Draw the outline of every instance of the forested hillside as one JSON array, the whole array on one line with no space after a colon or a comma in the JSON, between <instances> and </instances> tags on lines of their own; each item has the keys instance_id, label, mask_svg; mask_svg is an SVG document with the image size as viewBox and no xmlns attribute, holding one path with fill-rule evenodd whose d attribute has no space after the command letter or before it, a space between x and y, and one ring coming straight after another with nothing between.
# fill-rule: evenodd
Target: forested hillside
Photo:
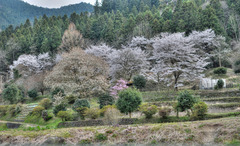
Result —
<instances>
[{"instance_id":1,"label":"forested hillside","mask_svg":"<svg viewBox=\"0 0 240 146\"><path fill-rule=\"evenodd\" d=\"M57 9L53 9L43 8L31 5L20 0L1 0L0 3L0 29L4 29L10 24L14 26L19 25L24 22L27 19L33 20L35 16L36 17L43 16L43 14L47 14L45 15L50 16L54 15L56 16L60 15L62 16L66 14L67 15L69 15L74 12L75 12L79 13L87 11L92 13L93 9L92 5L86 3L82 3L74 5L67 6Z\"/></svg>"},{"instance_id":2,"label":"forested hillside","mask_svg":"<svg viewBox=\"0 0 240 146\"><path fill-rule=\"evenodd\" d=\"M239 2L232 0L225 1L215 0L187 0L170 1L148 0L103 0L101 5L98 0L97 0L94 8L94 12L90 15L87 13L72 13L69 18L67 15L61 16L54 16L65 13L69 14L66 7L58 10L46 10L42 8L36 8L36 14L38 9L45 10L46 14L50 15L50 13L56 15L49 17L46 15L34 20L33 25L28 19L24 24L20 25L15 28L11 25L2 32L0 36L0 47L5 57L5 63L1 63L1 70L7 70L7 65L11 64L15 60L22 54L38 54L46 52L50 52L53 56L58 50L62 40L61 39L64 32L67 28L70 22L74 23L83 36L87 43L96 44L103 42L118 49L123 45L126 45L134 36L143 36L147 38L151 38L163 32L169 32L173 33L178 32L185 32L188 36L193 30L200 31L208 29L213 29L216 34L224 36L230 44L233 40L239 40L239 29L240 23L238 6ZM16 12L20 11L21 5L14 7L13 0L8 0L0 3L10 6L15 9ZM21 9L21 13L27 13L27 7L26 12ZM78 7L74 4L73 9ZM3 13L8 13L5 9ZM35 13L31 13L32 15L36 15ZM11 17L7 17L9 21Z\"/></svg>"}]
</instances>

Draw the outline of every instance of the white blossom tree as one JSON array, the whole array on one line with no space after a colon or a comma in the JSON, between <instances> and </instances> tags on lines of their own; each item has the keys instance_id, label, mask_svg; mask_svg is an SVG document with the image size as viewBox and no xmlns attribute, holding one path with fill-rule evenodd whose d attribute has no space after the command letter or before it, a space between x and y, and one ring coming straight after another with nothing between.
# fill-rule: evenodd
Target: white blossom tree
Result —
<instances>
[{"instance_id":1,"label":"white blossom tree","mask_svg":"<svg viewBox=\"0 0 240 146\"><path fill-rule=\"evenodd\" d=\"M127 47L124 46L122 50L117 50L110 54L110 73L113 79L117 79L124 78L128 80L130 80L131 79L133 75L140 74L138 73L144 72L148 69L149 65L149 63L147 59L147 54L139 48L135 48Z\"/></svg>"},{"instance_id":2,"label":"white blossom tree","mask_svg":"<svg viewBox=\"0 0 240 146\"><path fill-rule=\"evenodd\" d=\"M35 73L37 73L42 72L42 71L51 67L55 64L55 59L52 59L49 54L50 53L46 53L42 54L37 55L39 56L31 55L26 55L26 54L19 56L18 60L17 60L12 63L14 64L10 66L11 71L12 73L14 68L15 70L18 66L22 66L28 69L28 74Z\"/></svg>"},{"instance_id":3,"label":"white blossom tree","mask_svg":"<svg viewBox=\"0 0 240 146\"><path fill-rule=\"evenodd\" d=\"M110 58L111 58L110 56L112 55L109 55L116 51L116 49L114 49L108 46L104 43L102 44L101 44L97 46L91 46L84 51L88 54L89 54L99 57L100 57L109 63L110 63Z\"/></svg>"},{"instance_id":4,"label":"white blossom tree","mask_svg":"<svg viewBox=\"0 0 240 146\"><path fill-rule=\"evenodd\" d=\"M147 53L146 53L139 48L137 47L131 47L123 46L123 48L119 50L110 47L105 44L102 44L98 46L92 46L85 51L86 53L103 58L110 66L110 75L112 79L112 80L116 80L122 78L129 80L130 80L133 75L143 72L147 69L148 69L149 63L147 57Z\"/></svg>"},{"instance_id":5,"label":"white blossom tree","mask_svg":"<svg viewBox=\"0 0 240 146\"><path fill-rule=\"evenodd\" d=\"M186 37L185 38L184 33L175 33L173 34L165 35L160 38L161 37L154 38L153 41L153 45L154 49L153 53L153 57L156 61L156 63L152 70L158 76L160 81L161 80L168 83L168 86L173 85L176 90L177 90L179 86L182 86L181 82L184 79L190 80L195 78L200 77L200 73L204 71L205 67L208 63L206 62L207 56L203 56L195 46L195 44L192 40L192 37Z\"/></svg>"}]
</instances>

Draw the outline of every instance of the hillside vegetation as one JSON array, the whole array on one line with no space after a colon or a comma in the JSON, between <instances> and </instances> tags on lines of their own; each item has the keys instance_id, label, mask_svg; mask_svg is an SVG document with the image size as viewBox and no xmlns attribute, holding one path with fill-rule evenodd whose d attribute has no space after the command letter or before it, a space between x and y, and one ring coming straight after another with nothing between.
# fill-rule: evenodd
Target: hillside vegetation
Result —
<instances>
[{"instance_id":1,"label":"hillside vegetation","mask_svg":"<svg viewBox=\"0 0 240 146\"><path fill-rule=\"evenodd\" d=\"M26 21L26 19L30 19L32 22L36 16L36 18L42 17L45 13L48 17L53 15L58 16L70 15L74 12L78 13L85 12L91 12L93 11L93 7L91 4L83 3L67 6L57 9L51 9L34 6L24 2L21 0L1 0L0 3L0 29L4 30L6 28L10 25L17 26L18 26Z\"/></svg>"}]
</instances>

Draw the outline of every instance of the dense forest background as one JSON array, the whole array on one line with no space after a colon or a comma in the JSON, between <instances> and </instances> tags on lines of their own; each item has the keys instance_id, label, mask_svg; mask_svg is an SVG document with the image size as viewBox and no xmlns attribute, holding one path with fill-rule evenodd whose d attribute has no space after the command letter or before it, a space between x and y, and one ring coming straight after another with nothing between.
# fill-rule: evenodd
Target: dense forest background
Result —
<instances>
[{"instance_id":1,"label":"dense forest background","mask_svg":"<svg viewBox=\"0 0 240 146\"><path fill-rule=\"evenodd\" d=\"M228 43L239 40L239 29L240 1L236 0L229 0L225 1L215 0L152 0L103 0L101 3L97 0L92 13L91 14L87 13L91 11L91 6L80 9L77 4L69 7L88 12L81 12L77 11L68 16L69 12L67 8L64 12L64 8L56 10L51 10L40 8L32 10L30 6L24 10L19 10L19 6L15 7L14 0L7 0L0 3L2 7L4 3L8 7L0 9L2 15L5 15L10 21L11 18L8 13L12 14L22 12L19 16L23 15L22 19L27 18L45 13L42 17L36 18L32 21L28 18L26 22L16 27L13 25L9 25L5 30L0 33L0 50L5 53L5 62L1 61L0 71L6 71L8 70L7 66L15 60L22 54L35 54L37 55L46 52L50 52L51 55L55 55L62 41L63 32L68 28L70 22L73 22L86 40L92 44L97 44L104 42L113 47L118 48L126 44L135 36L143 36L147 38L150 38L163 32L185 32L186 35L190 34L193 30L202 31L209 28L213 29L217 35L221 35L226 37ZM14 11L8 11L3 9L14 8ZM4 18L1 15L0 20Z\"/></svg>"}]
</instances>

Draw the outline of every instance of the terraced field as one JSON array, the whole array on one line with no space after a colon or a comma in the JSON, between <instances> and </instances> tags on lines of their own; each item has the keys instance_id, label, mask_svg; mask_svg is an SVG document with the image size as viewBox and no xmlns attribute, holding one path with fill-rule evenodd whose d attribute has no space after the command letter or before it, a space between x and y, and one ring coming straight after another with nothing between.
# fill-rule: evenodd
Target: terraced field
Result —
<instances>
[{"instance_id":1,"label":"terraced field","mask_svg":"<svg viewBox=\"0 0 240 146\"><path fill-rule=\"evenodd\" d=\"M223 96L222 97L218 97L217 94L213 94L212 92L212 97L204 96L200 94L196 94L196 97L203 101L207 104L209 109L208 112L209 113L213 114L216 113L224 113L235 112L240 111L240 95L236 97L232 97L232 94L219 94ZM172 106L176 101L177 93L171 92L144 92L143 95L144 102L146 102L159 106ZM175 115L174 111L170 114ZM183 113L180 115L184 115L184 113Z\"/></svg>"}]
</instances>

